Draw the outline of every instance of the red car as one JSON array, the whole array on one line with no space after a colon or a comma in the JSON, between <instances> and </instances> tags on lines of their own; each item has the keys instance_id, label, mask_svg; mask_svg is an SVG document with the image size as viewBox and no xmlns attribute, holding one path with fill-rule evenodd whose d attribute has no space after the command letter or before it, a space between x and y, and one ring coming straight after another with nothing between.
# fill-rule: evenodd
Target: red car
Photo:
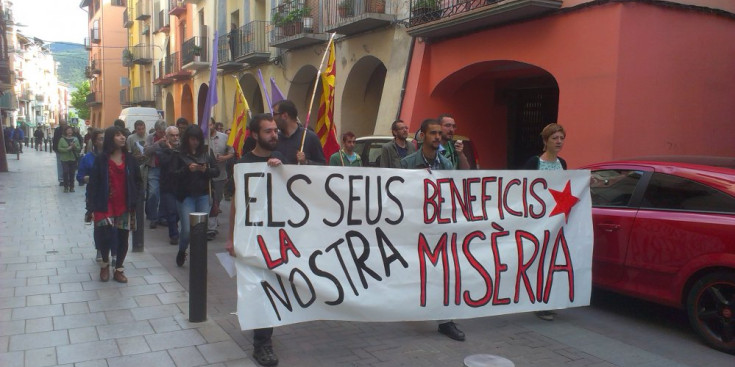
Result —
<instances>
[{"instance_id":1,"label":"red car","mask_svg":"<svg viewBox=\"0 0 735 367\"><path fill-rule=\"evenodd\" d=\"M686 309L692 327L712 347L730 353L735 353L735 158L680 157L627 160L595 164L583 167L592 171L591 191L594 232L593 284L599 287L666 305Z\"/></svg>"}]
</instances>

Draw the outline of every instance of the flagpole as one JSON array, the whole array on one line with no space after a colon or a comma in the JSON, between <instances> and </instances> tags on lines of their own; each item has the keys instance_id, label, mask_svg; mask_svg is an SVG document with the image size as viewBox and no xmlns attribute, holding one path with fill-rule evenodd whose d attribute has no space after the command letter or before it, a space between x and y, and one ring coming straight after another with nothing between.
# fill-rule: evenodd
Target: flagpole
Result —
<instances>
[{"instance_id":1,"label":"flagpole","mask_svg":"<svg viewBox=\"0 0 735 367\"><path fill-rule=\"evenodd\" d=\"M320 80L320 76L322 72L322 68L326 58L330 50L330 47L337 32L331 34L330 38L320 64L317 74L312 94L310 101L303 133L302 135L301 142L300 151L303 152L306 134L307 132L307 127L309 123L312 107L317 89L317 86Z\"/></svg>"}]
</instances>

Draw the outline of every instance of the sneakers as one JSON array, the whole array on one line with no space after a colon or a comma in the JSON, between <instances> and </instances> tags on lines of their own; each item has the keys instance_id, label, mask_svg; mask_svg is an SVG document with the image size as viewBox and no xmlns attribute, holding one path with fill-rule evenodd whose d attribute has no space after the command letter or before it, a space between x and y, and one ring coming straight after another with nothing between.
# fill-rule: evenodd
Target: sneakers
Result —
<instances>
[{"instance_id":1,"label":"sneakers","mask_svg":"<svg viewBox=\"0 0 735 367\"><path fill-rule=\"evenodd\" d=\"M170 242L169 240L170 245L178 245L179 239L179 237L175 237L177 236L173 237L170 237Z\"/></svg>"},{"instance_id":2,"label":"sneakers","mask_svg":"<svg viewBox=\"0 0 735 367\"><path fill-rule=\"evenodd\" d=\"M64 182L63 181L59 181L59 186L64 186Z\"/></svg>"},{"instance_id":3,"label":"sneakers","mask_svg":"<svg viewBox=\"0 0 735 367\"><path fill-rule=\"evenodd\" d=\"M555 318L556 313L552 311L539 311L534 314L539 318L546 321L553 321Z\"/></svg>"},{"instance_id":4,"label":"sneakers","mask_svg":"<svg viewBox=\"0 0 735 367\"><path fill-rule=\"evenodd\" d=\"M123 270L117 270L117 268L114 272L113 279L118 282L121 283L126 283L129 281L128 280L123 273Z\"/></svg>"},{"instance_id":5,"label":"sneakers","mask_svg":"<svg viewBox=\"0 0 735 367\"><path fill-rule=\"evenodd\" d=\"M64 193L68 193L69 192L69 188L66 186L64 186Z\"/></svg>"},{"instance_id":6,"label":"sneakers","mask_svg":"<svg viewBox=\"0 0 735 367\"><path fill-rule=\"evenodd\" d=\"M109 272L110 267L109 264L101 268L100 273L100 279L102 282L106 282L109 280L110 274L110 270Z\"/></svg>"},{"instance_id":7,"label":"sneakers","mask_svg":"<svg viewBox=\"0 0 735 367\"><path fill-rule=\"evenodd\" d=\"M176 262L177 266L182 267L185 261L186 257L186 252L183 250L179 250L176 257Z\"/></svg>"},{"instance_id":8,"label":"sneakers","mask_svg":"<svg viewBox=\"0 0 735 367\"><path fill-rule=\"evenodd\" d=\"M445 335L450 338L459 341L465 341L465 333L458 329L455 323L450 321L438 325L438 332Z\"/></svg>"},{"instance_id":9,"label":"sneakers","mask_svg":"<svg viewBox=\"0 0 735 367\"><path fill-rule=\"evenodd\" d=\"M260 346L254 347L253 356L257 363L263 366L276 366L279 362L278 358L273 350L273 347L270 345Z\"/></svg>"},{"instance_id":10,"label":"sneakers","mask_svg":"<svg viewBox=\"0 0 735 367\"><path fill-rule=\"evenodd\" d=\"M69 190L69 192L75 192L74 187L70 187Z\"/></svg>"}]
</instances>

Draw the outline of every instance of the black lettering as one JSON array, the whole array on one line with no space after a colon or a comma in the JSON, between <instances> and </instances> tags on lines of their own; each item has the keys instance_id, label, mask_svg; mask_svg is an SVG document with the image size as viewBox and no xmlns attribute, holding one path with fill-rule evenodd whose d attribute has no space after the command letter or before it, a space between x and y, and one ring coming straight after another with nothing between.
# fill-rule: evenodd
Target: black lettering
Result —
<instances>
[{"instance_id":1,"label":"black lettering","mask_svg":"<svg viewBox=\"0 0 735 367\"><path fill-rule=\"evenodd\" d=\"M250 184L249 182L250 178L259 177L264 177L264 172L253 172L244 174L244 181L245 207L245 226L263 226L263 221L255 222L250 221L250 204L257 201L255 198L250 196Z\"/></svg>"},{"instance_id":2,"label":"black lettering","mask_svg":"<svg viewBox=\"0 0 735 367\"><path fill-rule=\"evenodd\" d=\"M287 184L287 190L292 199L298 203L302 207L304 211L304 218L299 222L295 223L289 219L288 224L294 228L300 227L307 223L309 216L309 209L301 199L293 192L292 187L293 183L297 180L304 180L307 184L311 184L311 180L307 176L302 174L298 174L288 179Z\"/></svg>"},{"instance_id":3,"label":"black lettering","mask_svg":"<svg viewBox=\"0 0 735 367\"><path fill-rule=\"evenodd\" d=\"M323 255L320 250L316 250L309 258L309 266L311 271L317 276L322 277L328 279L334 283L337 290L338 295L336 300L332 301L325 301L325 304L330 305L337 305L341 304L344 300L344 291L339 281L335 276L328 272L322 270L317 266L316 261L317 256Z\"/></svg>"},{"instance_id":4,"label":"black lettering","mask_svg":"<svg viewBox=\"0 0 735 367\"><path fill-rule=\"evenodd\" d=\"M368 289L368 285L364 273L367 273L376 280L380 281L383 279L365 264L369 256L370 248L367 240L363 235L356 231L348 231L346 234L347 243L364 289ZM353 245L352 238L356 238L355 237L360 239L363 245L363 252L358 256Z\"/></svg>"},{"instance_id":5,"label":"black lettering","mask_svg":"<svg viewBox=\"0 0 735 367\"><path fill-rule=\"evenodd\" d=\"M330 250L334 250L343 271L355 295L360 296L355 286L347 269L338 247L345 239L340 239L331 245L326 248L326 252L329 252Z\"/></svg>"},{"instance_id":6,"label":"black lettering","mask_svg":"<svg viewBox=\"0 0 735 367\"><path fill-rule=\"evenodd\" d=\"M369 225L374 225L380 220L382 211L382 194L381 177L377 175L377 184L376 182L377 193L376 197L378 210L375 219L370 218L370 179L366 180L365 185L365 195L366 205L365 206L366 220Z\"/></svg>"},{"instance_id":7,"label":"black lettering","mask_svg":"<svg viewBox=\"0 0 735 367\"><path fill-rule=\"evenodd\" d=\"M364 176L349 176L349 191L348 202L347 225L359 225L363 222L361 220L352 218L353 206L353 202L359 201L360 197L353 195L353 181L358 180L362 180Z\"/></svg>"},{"instance_id":8,"label":"black lettering","mask_svg":"<svg viewBox=\"0 0 735 367\"><path fill-rule=\"evenodd\" d=\"M383 231L378 227L376 230L376 235L378 243L378 247L380 251L384 266L386 277L390 277L390 264L394 261L400 261L400 262L404 268L408 268L408 263L401 255L393 245ZM390 256L386 256L386 252L385 245L389 248L392 254Z\"/></svg>"},{"instance_id":9,"label":"black lettering","mask_svg":"<svg viewBox=\"0 0 735 367\"><path fill-rule=\"evenodd\" d=\"M325 184L325 190L328 196L334 200L339 206L339 218L334 222L329 222L327 219L323 219L323 222L327 225L331 227L335 227L341 223L344 217L344 204L336 193L332 190L330 186L330 182L333 178L337 178L344 179L344 176L340 174L332 174L327 177Z\"/></svg>"},{"instance_id":10,"label":"black lettering","mask_svg":"<svg viewBox=\"0 0 735 367\"><path fill-rule=\"evenodd\" d=\"M399 176L392 176L387 180L386 185L386 194L398 207L400 214L398 218L394 220L386 218L386 223L393 225L400 223L403 219L404 213L401 203L390 191L390 186L394 181L398 181L404 184L405 180Z\"/></svg>"},{"instance_id":11,"label":"black lettering","mask_svg":"<svg viewBox=\"0 0 735 367\"><path fill-rule=\"evenodd\" d=\"M316 294L314 288L312 284L304 272L297 268L293 268L291 272L289 277L289 281L291 285L294 295L298 303L302 308L306 308L310 306L314 302L316 298ZM311 297L307 302L303 302L297 290L297 287L294 281L294 274L299 274L305 282L309 290Z\"/></svg>"},{"instance_id":12,"label":"black lettering","mask_svg":"<svg viewBox=\"0 0 735 367\"><path fill-rule=\"evenodd\" d=\"M266 182L267 194L268 206L267 204L268 220L268 227L284 227L285 223L282 221L273 221L273 199L272 174L268 172Z\"/></svg>"},{"instance_id":13,"label":"black lettering","mask_svg":"<svg viewBox=\"0 0 735 367\"><path fill-rule=\"evenodd\" d=\"M261 281L261 285L264 291L268 297L270 301L271 305L277 316L278 320L281 320L281 316L275 303L273 297L274 296L284 305L289 312L293 311L291 303L287 293L284 286L282 279L277 273L276 275L283 297L277 293L277 292L269 283L265 281Z\"/></svg>"}]
</instances>

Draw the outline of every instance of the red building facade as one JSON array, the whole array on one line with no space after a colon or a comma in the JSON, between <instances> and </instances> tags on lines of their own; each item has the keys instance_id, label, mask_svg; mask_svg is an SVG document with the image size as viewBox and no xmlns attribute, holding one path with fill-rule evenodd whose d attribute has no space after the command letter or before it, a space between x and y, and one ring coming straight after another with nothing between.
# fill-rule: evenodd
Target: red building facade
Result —
<instances>
[{"instance_id":1,"label":"red building facade","mask_svg":"<svg viewBox=\"0 0 735 367\"><path fill-rule=\"evenodd\" d=\"M408 29L416 37L400 117L409 122L412 131L417 130L421 120L447 112L453 114L459 126L458 134L469 136L476 144L482 168L515 168L531 155L540 153L540 130L546 123L559 122L568 131L563 155L572 167L609 159L654 155L735 155L735 14L732 9L715 9L672 2L636 1L593 1L566 8L562 7L527 18L453 34L442 34L441 22L451 23L453 15Z\"/></svg>"}]
</instances>

